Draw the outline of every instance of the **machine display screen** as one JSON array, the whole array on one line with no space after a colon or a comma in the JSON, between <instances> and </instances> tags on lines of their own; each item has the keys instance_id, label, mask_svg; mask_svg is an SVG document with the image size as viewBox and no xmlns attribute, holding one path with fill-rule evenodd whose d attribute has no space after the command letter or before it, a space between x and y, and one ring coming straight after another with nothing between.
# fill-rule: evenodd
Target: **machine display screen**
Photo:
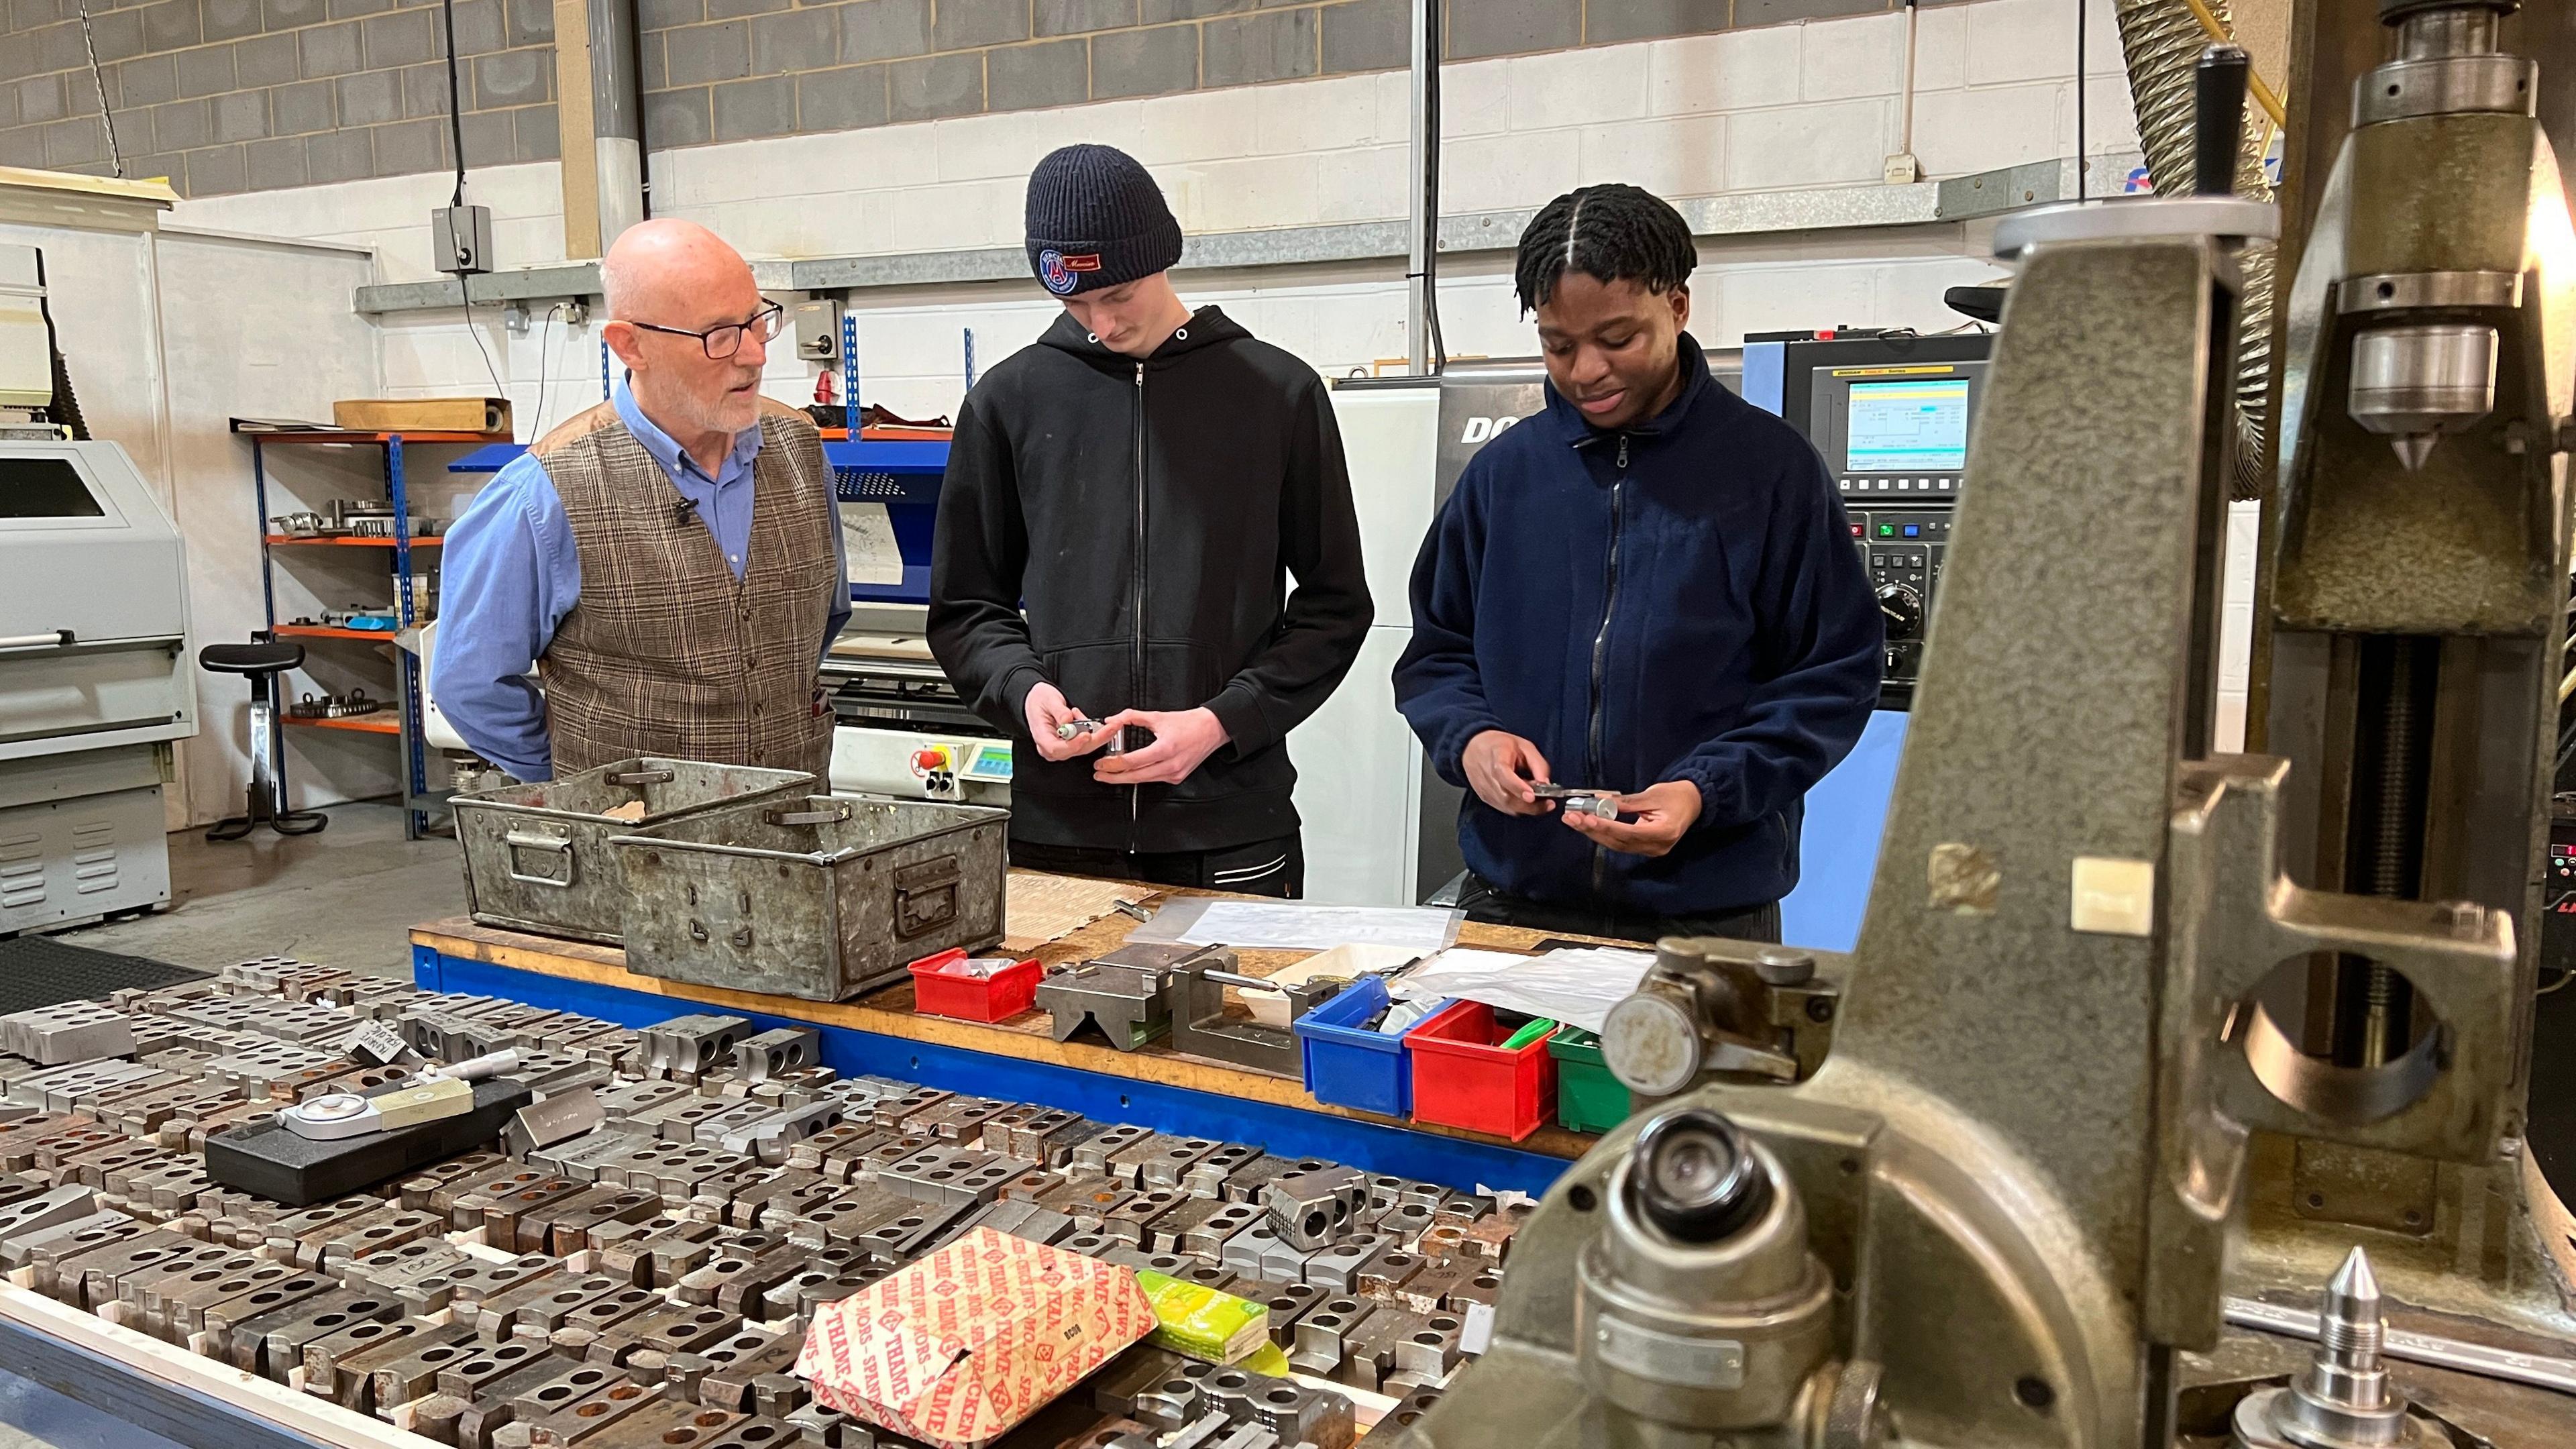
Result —
<instances>
[{"instance_id":1,"label":"machine display screen","mask_svg":"<svg viewBox=\"0 0 2576 1449\"><path fill-rule=\"evenodd\" d=\"M1854 383L1850 386L1846 472L1963 472L1968 432L1969 380L1955 377Z\"/></svg>"},{"instance_id":2,"label":"machine display screen","mask_svg":"<svg viewBox=\"0 0 2576 1449\"><path fill-rule=\"evenodd\" d=\"M70 461L59 458L25 457L0 457L0 519L104 517L105 511Z\"/></svg>"}]
</instances>

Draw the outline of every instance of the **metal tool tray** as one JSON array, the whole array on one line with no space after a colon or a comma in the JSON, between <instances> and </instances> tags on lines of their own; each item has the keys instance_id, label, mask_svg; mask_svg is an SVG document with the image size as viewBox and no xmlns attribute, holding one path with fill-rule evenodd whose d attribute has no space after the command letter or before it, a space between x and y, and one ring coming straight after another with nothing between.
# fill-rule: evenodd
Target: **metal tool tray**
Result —
<instances>
[{"instance_id":1,"label":"metal tool tray","mask_svg":"<svg viewBox=\"0 0 2576 1449\"><path fill-rule=\"evenodd\" d=\"M631 758L549 782L521 784L454 797L451 803L465 864L469 909L478 923L611 944L619 943L626 887L609 837L756 801L793 800L815 786L810 773L653 758ZM637 801L645 807L639 820L613 818L604 812Z\"/></svg>"},{"instance_id":2,"label":"metal tool tray","mask_svg":"<svg viewBox=\"0 0 2576 1449\"><path fill-rule=\"evenodd\" d=\"M748 804L614 837L627 888L624 921L627 967L643 975L816 1000L844 1000L904 978L909 962L947 948L979 949L1003 937L1007 809L865 796L810 796L798 801Z\"/></svg>"}]
</instances>

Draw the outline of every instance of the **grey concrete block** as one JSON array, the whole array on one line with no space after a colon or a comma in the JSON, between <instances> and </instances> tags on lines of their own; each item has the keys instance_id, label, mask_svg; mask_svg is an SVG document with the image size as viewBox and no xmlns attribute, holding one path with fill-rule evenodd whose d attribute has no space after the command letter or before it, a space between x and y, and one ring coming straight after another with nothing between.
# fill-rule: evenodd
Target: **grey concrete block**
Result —
<instances>
[{"instance_id":1,"label":"grey concrete block","mask_svg":"<svg viewBox=\"0 0 2576 1449\"><path fill-rule=\"evenodd\" d=\"M976 113L984 109L984 62L981 54L971 53L937 56L899 62L890 67L888 74L890 120L907 121Z\"/></svg>"},{"instance_id":2,"label":"grey concrete block","mask_svg":"<svg viewBox=\"0 0 2576 1449\"><path fill-rule=\"evenodd\" d=\"M765 16L750 21L751 71L756 75L771 75L827 68L837 60L838 17L829 9L806 9Z\"/></svg>"},{"instance_id":3,"label":"grey concrete block","mask_svg":"<svg viewBox=\"0 0 2576 1449\"><path fill-rule=\"evenodd\" d=\"M155 150L176 152L208 146L214 143L210 103L202 99L189 99L155 106L142 113L148 124L129 136L137 144L150 144Z\"/></svg>"},{"instance_id":4,"label":"grey concrete block","mask_svg":"<svg viewBox=\"0 0 2576 1449\"><path fill-rule=\"evenodd\" d=\"M298 138L280 138L249 143L246 147L246 184L250 190L278 189L306 184L303 141Z\"/></svg>"},{"instance_id":5,"label":"grey concrete block","mask_svg":"<svg viewBox=\"0 0 2576 1449\"><path fill-rule=\"evenodd\" d=\"M37 71L37 59L32 46L14 44L0 47L0 82L14 81Z\"/></svg>"},{"instance_id":6,"label":"grey concrete block","mask_svg":"<svg viewBox=\"0 0 2576 1449\"><path fill-rule=\"evenodd\" d=\"M754 15L782 11L790 8L791 0L704 0L709 20L724 20L739 19Z\"/></svg>"},{"instance_id":7,"label":"grey concrete block","mask_svg":"<svg viewBox=\"0 0 2576 1449\"><path fill-rule=\"evenodd\" d=\"M513 119L513 159L522 163L556 160L560 158L560 135L559 114L552 104L519 108L511 112Z\"/></svg>"},{"instance_id":8,"label":"grey concrete block","mask_svg":"<svg viewBox=\"0 0 2576 1449\"><path fill-rule=\"evenodd\" d=\"M1198 27L1184 24L1102 34L1092 40L1092 95L1095 100L1192 90L1198 83Z\"/></svg>"},{"instance_id":9,"label":"grey concrete block","mask_svg":"<svg viewBox=\"0 0 2576 1449\"><path fill-rule=\"evenodd\" d=\"M1409 67L1411 58L1410 7L1406 0L1357 0L1323 7L1320 13L1321 70L1327 75Z\"/></svg>"},{"instance_id":10,"label":"grey concrete block","mask_svg":"<svg viewBox=\"0 0 2576 1449\"><path fill-rule=\"evenodd\" d=\"M470 56L495 52L504 48L504 24L500 0L458 0L455 6L456 45L459 56Z\"/></svg>"},{"instance_id":11,"label":"grey concrete block","mask_svg":"<svg viewBox=\"0 0 2576 1449\"><path fill-rule=\"evenodd\" d=\"M46 164L41 126L27 125L0 130L0 165L39 168Z\"/></svg>"},{"instance_id":12,"label":"grey concrete block","mask_svg":"<svg viewBox=\"0 0 2576 1449\"><path fill-rule=\"evenodd\" d=\"M267 92L260 90L230 92L210 98L214 139L218 142L247 141L268 136Z\"/></svg>"},{"instance_id":13,"label":"grey concrete block","mask_svg":"<svg viewBox=\"0 0 2576 1449\"><path fill-rule=\"evenodd\" d=\"M1139 0L1140 23L1150 25L1182 20L1199 19L1230 13L1247 12L1259 8L1257 0Z\"/></svg>"},{"instance_id":14,"label":"grey concrete block","mask_svg":"<svg viewBox=\"0 0 2576 1449\"><path fill-rule=\"evenodd\" d=\"M704 0L638 0L639 27L647 33L699 22L704 19Z\"/></svg>"},{"instance_id":15,"label":"grey concrete block","mask_svg":"<svg viewBox=\"0 0 2576 1449\"><path fill-rule=\"evenodd\" d=\"M462 149L468 166L482 166L506 164L512 160L516 147L513 113L508 111L470 111L462 119Z\"/></svg>"},{"instance_id":16,"label":"grey concrete block","mask_svg":"<svg viewBox=\"0 0 2576 1449\"><path fill-rule=\"evenodd\" d=\"M334 82L340 126L349 126L382 124L402 119L403 111L399 75L392 71L370 71L339 78Z\"/></svg>"},{"instance_id":17,"label":"grey concrete block","mask_svg":"<svg viewBox=\"0 0 2576 1449\"><path fill-rule=\"evenodd\" d=\"M545 101L551 97L552 57L549 51L532 48L506 51L474 58L472 84L477 108L498 109Z\"/></svg>"},{"instance_id":18,"label":"grey concrete block","mask_svg":"<svg viewBox=\"0 0 2576 1449\"><path fill-rule=\"evenodd\" d=\"M1137 23L1138 0L1034 0L1034 33L1041 37L1066 35L1131 26Z\"/></svg>"},{"instance_id":19,"label":"grey concrete block","mask_svg":"<svg viewBox=\"0 0 2576 1449\"><path fill-rule=\"evenodd\" d=\"M65 76L59 73L32 77L16 83L19 119L27 123L48 122L61 119L68 114Z\"/></svg>"},{"instance_id":20,"label":"grey concrete block","mask_svg":"<svg viewBox=\"0 0 2576 1449\"><path fill-rule=\"evenodd\" d=\"M154 51L168 50L198 44L203 38L198 0L161 0L142 9L141 16L146 49Z\"/></svg>"},{"instance_id":21,"label":"grey concrete block","mask_svg":"<svg viewBox=\"0 0 2576 1449\"><path fill-rule=\"evenodd\" d=\"M73 71L63 76L66 105L65 117L97 116L101 109L101 96L98 84L84 71Z\"/></svg>"},{"instance_id":22,"label":"grey concrete block","mask_svg":"<svg viewBox=\"0 0 2576 1449\"><path fill-rule=\"evenodd\" d=\"M261 33L263 26L260 0L201 0L201 37L208 43L246 38Z\"/></svg>"},{"instance_id":23,"label":"grey concrete block","mask_svg":"<svg viewBox=\"0 0 2576 1449\"><path fill-rule=\"evenodd\" d=\"M994 49L986 53L988 108L995 112L1077 104L1087 99L1089 75L1089 41L1077 37Z\"/></svg>"},{"instance_id":24,"label":"grey concrete block","mask_svg":"<svg viewBox=\"0 0 2576 1449\"><path fill-rule=\"evenodd\" d=\"M272 135L291 136L330 130L336 124L332 81L314 80L275 88L269 94Z\"/></svg>"},{"instance_id":25,"label":"grey concrete block","mask_svg":"<svg viewBox=\"0 0 2576 1449\"><path fill-rule=\"evenodd\" d=\"M184 179L185 157L163 153L149 153L141 155L126 154L122 158L126 179L166 179L177 189ZM125 143L120 132L120 148Z\"/></svg>"},{"instance_id":26,"label":"grey concrete block","mask_svg":"<svg viewBox=\"0 0 2576 1449\"><path fill-rule=\"evenodd\" d=\"M1734 28L1744 28L1803 20L1881 13L1896 8L1885 0L1737 0L1733 16ZM1596 14L1599 0L1595 0Z\"/></svg>"},{"instance_id":27,"label":"grey concrete block","mask_svg":"<svg viewBox=\"0 0 2576 1449\"><path fill-rule=\"evenodd\" d=\"M363 178L372 171L372 150L369 132L361 128L347 128L312 135L305 138L308 183L317 185Z\"/></svg>"},{"instance_id":28,"label":"grey concrete block","mask_svg":"<svg viewBox=\"0 0 2576 1449\"><path fill-rule=\"evenodd\" d=\"M880 63L804 73L798 77L798 130L806 134L881 126L888 121L888 93L886 67Z\"/></svg>"},{"instance_id":29,"label":"grey concrete block","mask_svg":"<svg viewBox=\"0 0 2576 1449\"><path fill-rule=\"evenodd\" d=\"M710 92L705 86L690 89L649 93L644 97L643 108L644 131L650 146L657 148L703 144L711 139Z\"/></svg>"},{"instance_id":30,"label":"grey concrete block","mask_svg":"<svg viewBox=\"0 0 2576 1449\"><path fill-rule=\"evenodd\" d=\"M305 29L298 34L301 74L308 79L335 76L356 71L361 65L359 29L355 22L340 22Z\"/></svg>"},{"instance_id":31,"label":"grey concrete block","mask_svg":"<svg viewBox=\"0 0 2576 1449\"><path fill-rule=\"evenodd\" d=\"M332 20L353 19L385 12L393 7L394 0L329 0L329 12Z\"/></svg>"},{"instance_id":32,"label":"grey concrete block","mask_svg":"<svg viewBox=\"0 0 2576 1449\"><path fill-rule=\"evenodd\" d=\"M176 97L175 57L165 54L138 58L115 65L110 72L116 88L120 106L129 107L159 103Z\"/></svg>"},{"instance_id":33,"label":"grey concrete block","mask_svg":"<svg viewBox=\"0 0 2576 1449\"><path fill-rule=\"evenodd\" d=\"M844 63L924 55L930 51L930 0L859 0L839 7L842 32L840 56Z\"/></svg>"},{"instance_id":34,"label":"grey concrete block","mask_svg":"<svg viewBox=\"0 0 2576 1449\"><path fill-rule=\"evenodd\" d=\"M0 85L0 129L16 125L18 121L18 104L16 87L12 85Z\"/></svg>"},{"instance_id":35,"label":"grey concrete block","mask_svg":"<svg viewBox=\"0 0 2576 1449\"><path fill-rule=\"evenodd\" d=\"M1584 18L1584 42L1598 44L1727 30L1735 13L1751 7L1750 3L1732 6L1724 0L1587 0ZM1868 9L1885 9L1884 0L1868 0ZM1763 22L1735 21L1744 24Z\"/></svg>"},{"instance_id":36,"label":"grey concrete block","mask_svg":"<svg viewBox=\"0 0 2576 1449\"><path fill-rule=\"evenodd\" d=\"M1473 4L1453 6L1449 14L1447 55L1450 60L1570 48L1581 43L1584 0L1477 0Z\"/></svg>"},{"instance_id":37,"label":"grey concrete block","mask_svg":"<svg viewBox=\"0 0 2576 1449\"><path fill-rule=\"evenodd\" d=\"M382 176L407 175L447 169L447 129L443 121L425 119L399 122L375 128L373 138L374 175Z\"/></svg>"},{"instance_id":38,"label":"grey concrete block","mask_svg":"<svg viewBox=\"0 0 2576 1449\"><path fill-rule=\"evenodd\" d=\"M234 89L237 84L231 48L228 44L187 49L176 53L178 94L182 97L203 96Z\"/></svg>"},{"instance_id":39,"label":"grey concrete block","mask_svg":"<svg viewBox=\"0 0 2576 1449\"><path fill-rule=\"evenodd\" d=\"M107 152L104 129L96 119L83 117L51 122L44 126L46 166L60 168L106 159Z\"/></svg>"},{"instance_id":40,"label":"grey concrete block","mask_svg":"<svg viewBox=\"0 0 2576 1449\"><path fill-rule=\"evenodd\" d=\"M743 78L749 74L748 24L738 21L719 24L697 26L665 34L664 39L667 54L666 67L672 85L683 86Z\"/></svg>"},{"instance_id":41,"label":"grey concrete block","mask_svg":"<svg viewBox=\"0 0 2576 1449\"><path fill-rule=\"evenodd\" d=\"M239 145L227 145L188 153L186 158L187 194L196 197L230 194L246 190L247 178L244 148Z\"/></svg>"},{"instance_id":42,"label":"grey concrete block","mask_svg":"<svg viewBox=\"0 0 2576 1449\"><path fill-rule=\"evenodd\" d=\"M403 68L399 73L404 100L404 114L409 117L443 117L449 112L448 77L443 60Z\"/></svg>"},{"instance_id":43,"label":"grey concrete block","mask_svg":"<svg viewBox=\"0 0 2576 1449\"><path fill-rule=\"evenodd\" d=\"M1212 88L1261 83L1316 75L1319 64L1319 9L1309 7L1214 19L1201 26L1201 85Z\"/></svg>"},{"instance_id":44,"label":"grey concrete block","mask_svg":"<svg viewBox=\"0 0 2576 1449\"><path fill-rule=\"evenodd\" d=\"M263 0L264 28L271 33L281 32L320 22L328 18L327 0Z\"/></svg>"},{"instance_id":45,"label":"grey concrete block","mask_svg":"<svg viewBox=\"0 0 2576 1449\"><path fill-rule=\"evenodd\" d=\"M552 43L554 36L552 7L548 0L505 0L507 28L507 44L511 47Z\"/></svg>"},{"instance_id":46,"label":"grey concrete block","mask_svg":"<svg viewBox=\"0 0 2576 1449\"><path fill-rule=\"evenodd\" d=\"M37 72L86 69L87 54L77 21L49 25L32 33Z\"/></svg>"},{"instance_id":47,"label":"grey concrete block","mask_svg":"<svg viewBox=\"0 0 2576 1449\"><path fill-rule=\"evenodd\" d=\"M439 56L435 13L427 9L414 9L369 18L361 23L362 53L366 65L372 69L384 69L420 63Z\"/></svg>"},{"instance_id":48,"label":"grey concrete block","mask_svg":"<svg viewBox=\"0 0 2576 1449\"><path fill-rule=\"evenodd\" d=\"M937 51L959 50L1001 44L1027 38L1030 7L1028 0L937 0L933 13L932 48Z\"/></svg>"},{"instance_id":49,"label":"grey concrete block","mask_svg":"<svg viewBox=\"0 0 2576 1449\"><path fill-rule=\"evenodd\" d=\"M789 134L795 129L797 112L794 80L789 77L773 76L718 85L712 90L714 137L719 142Z\"/></svg>"},{"instance_id":50,"label":"grey concrete block","mask_svg":"<svg viewBox=\"0 0 2576 1449\"><path fill-rule=\"evenodd\" d=\"M57 0L11 0L6 9L5 19L11 32L23 33L64 17Z\"/></svg>"},{"instance_id":51,"label":"grey concrete block","mask_svg":"<svg viewBox=\"0 0 2576 1449\"><path fill-rule=\"evenodd\" d=\"M232 47L237 84L246 87L278 85L294 81L300 78L297 40L293 35L264 35L235 43Z\"/></svg>"},{"instance_id":52,"label":"grey concrete block","mask_svg":"<svg viewBox=\"0 0 2576 1449\"><path fill-rule=\"evenodd\" d=\"M92 14L92 43L102 64L130 58L144 53L146 47L140 9L131 9ZM253 31L257 29L255 0L253 6Z\"/></svg>"}]
</instances>

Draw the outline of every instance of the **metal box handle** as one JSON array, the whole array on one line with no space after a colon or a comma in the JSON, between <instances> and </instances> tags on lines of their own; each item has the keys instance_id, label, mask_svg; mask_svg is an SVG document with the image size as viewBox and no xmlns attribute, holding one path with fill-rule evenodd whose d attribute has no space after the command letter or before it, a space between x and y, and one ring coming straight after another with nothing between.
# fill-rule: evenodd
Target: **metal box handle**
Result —
<instances>
[{"instance_id":1,"label":"metal box handle","mask_svg":"<svg viewBox=\"0 0 2576 1449\"><path fill-rule=\"evenodd\" d=\"M605 778L608 783L627 786L661 783L671 783L675 778L675 770L661 769L627 771L610 773Z\"/></svg>"},{"instance_id":2,"label":"metal box handle","mask_svg":"<svg viewBox=\"0 0 2576 1449\"><path fill-rule=\"evenodd\" d=\"M950 855L900 868L891 875L895 891L895 928L899 939L909 939L951 923L958 915L961 872L958 856Z\"/></svg>"},{"instance_id":3,"label":"metal box handle","mask_svg":"<svg viewBox=\"0 0 2576 1449\"><path fill-rule=\"evenodd\" d=\"M852 813L851 806L845 802L832 802L827 808L816 810L789 810L773 808L765 812L766 822L774 826L790 826L832 824L848 821Z\"/></svg>"},{"instance_id":4,"label":"metal box handle","mask_svg":"<svg viewBox=\"0 0 2576 1449\"><path fill-rule=\"evenodd\" d=\"M509 876L514 880L529 884L568 889L573 885L577 869L571 838L509 832L504 838ZM560 874L550 870L537 874L521 868L522 852L552 852L558 859L550 864L559 865Z\"/></svg>"}]
</instances>

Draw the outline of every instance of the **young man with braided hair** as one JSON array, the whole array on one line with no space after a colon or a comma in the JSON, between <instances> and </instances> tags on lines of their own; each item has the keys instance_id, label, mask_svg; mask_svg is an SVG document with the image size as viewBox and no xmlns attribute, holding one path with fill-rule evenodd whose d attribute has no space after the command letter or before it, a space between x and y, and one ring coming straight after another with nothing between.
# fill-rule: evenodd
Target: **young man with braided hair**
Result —
<instances>
[{"instance_id":1,"label":"young man with braided hair","mask_svg":"<svg viewBox=\"0 0 2576 1449\"><path fill-rule=\"evenodd\" d=\"M1719 385L1687 327L1696 250L1686 222L1667 203L1631 185L1582 187L1542 207L1520 238L1514 281L1523 313L1535 313L1548 376L1545 410L1487 444L1469 463L1421 549L1411 581L1414 635L1394 672L1396 699L1442 776L1469 789L1458 828L1469 874L1460 902L1476 920L1648 940L1667 934L1779 939L1779 900L1795 885L1803 796L1856 742L1878 697L1883 624L1828 472L1797 431ZM1533 787L1547 783L1616 791L1617 819L1558 809Z\"/></svg>"}]
</instances>

